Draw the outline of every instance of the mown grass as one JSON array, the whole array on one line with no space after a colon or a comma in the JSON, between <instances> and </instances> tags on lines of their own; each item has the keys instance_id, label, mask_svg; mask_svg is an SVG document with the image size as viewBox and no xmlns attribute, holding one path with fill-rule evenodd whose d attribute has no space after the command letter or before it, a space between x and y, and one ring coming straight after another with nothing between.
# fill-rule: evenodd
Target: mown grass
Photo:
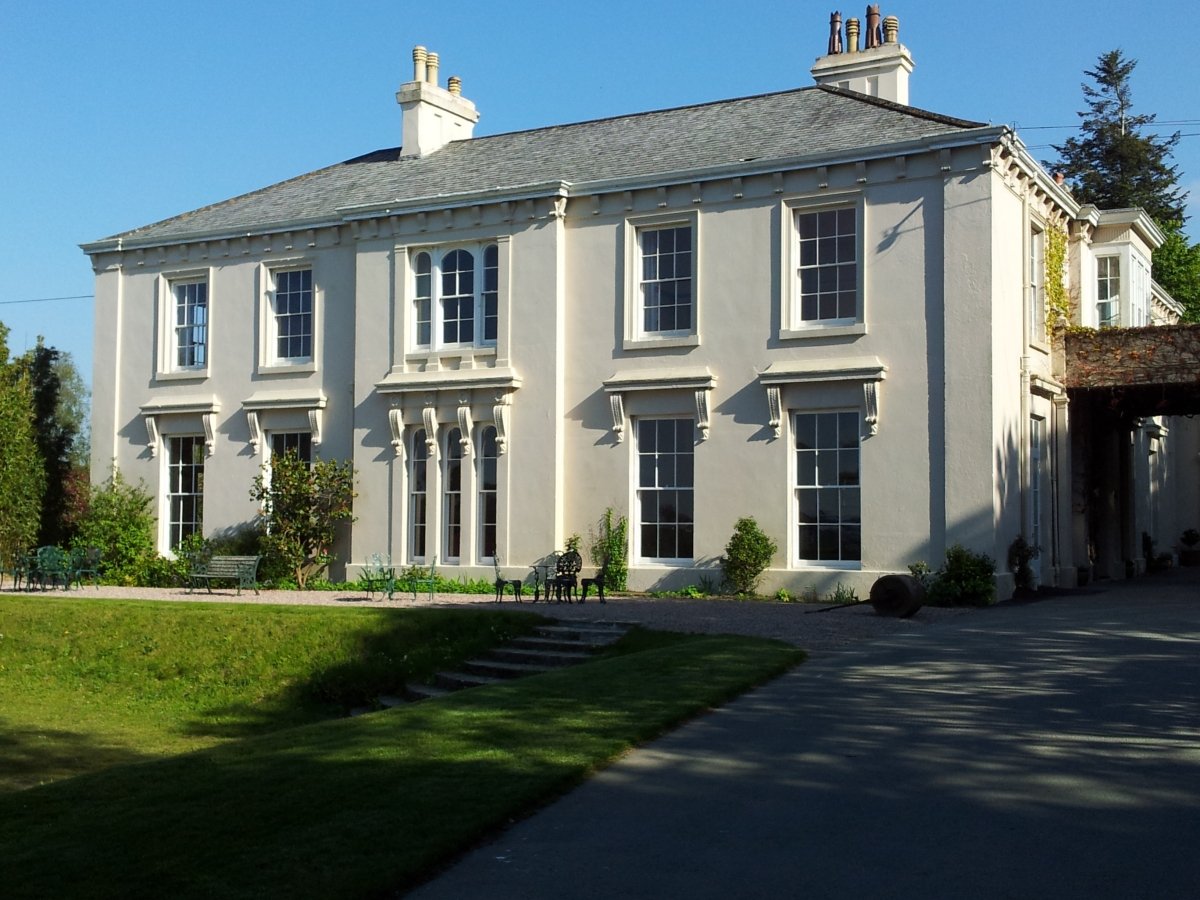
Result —
<instances>
[{"instance_id":1,"label":"mown grass","mask_svg":"<svg viewBox=\"0 0 1200 900\"><path fill-rule=\"evenodd\" d=\"M413 884L492 830L536 808L636 744L797 664L803 653L783 644L746 638L640 634L624 649L647 648L568 669L370 715L298 726L163 759L116 767L0 797L0 841L5 897L154 897L355 898L378 896Z\"/></svg>"},{"instance_id":2,"label":"mown grass","mask_svg":"<svg viewBox=\"0 0 1200 900\"><path fill-rule=\"evenodd\" d=\"M388 610L7 597L0 599L0 791L17 789L114 765L178 753L343 715L349 707L368 704L381 695L401 692L404 682L425 680L434 672L536 626L537 617L495 610Z\"/></svg>"}]
</instances>

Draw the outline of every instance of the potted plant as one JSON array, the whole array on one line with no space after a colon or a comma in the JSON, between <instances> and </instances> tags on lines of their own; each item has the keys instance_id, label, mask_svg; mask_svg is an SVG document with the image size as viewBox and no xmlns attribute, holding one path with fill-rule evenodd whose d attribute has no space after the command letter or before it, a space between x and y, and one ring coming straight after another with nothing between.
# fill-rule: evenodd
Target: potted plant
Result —
<instances>
[{"instance_id":1,"label":"potted plant","mask_svg":"<svg viewBox=\"0 0 1200 900\"><path fill-rule=\"evenodd\" d=\"M1183 545L1180 555L1180 564L1184 566L1200 566L1200 531L1194 528L1188 528L1181 534L1181 541Z\"/></svg>"}]
</instances>

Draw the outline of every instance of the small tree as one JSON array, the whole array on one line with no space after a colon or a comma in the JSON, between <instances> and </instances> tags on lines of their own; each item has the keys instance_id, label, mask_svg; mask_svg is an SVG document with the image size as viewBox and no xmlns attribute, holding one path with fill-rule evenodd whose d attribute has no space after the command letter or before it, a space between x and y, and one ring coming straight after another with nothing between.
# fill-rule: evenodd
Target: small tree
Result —
<instances>
[{"instance_id":1,"label":"small tree","mask_svg":"<svg viewBox=\"0 0 1200 900\"><path fill-rule=\"evenodd\" d=\"M754 593L763 572L769 564L777 549L777 544L761 530L753 517L743 517L736 522L734 532L725 549L721 562L726 582L736 593Z\"/></svg>"},{"instance_id":2,"label":"small tree","mask_svg":"<svg viewBox=\"0 0 1200 900\"><path fill-rule=\"evenodd\" d=\"M607 560L608 564L605 579L605 590L622 591L627 588L628 568L628 528L627 519L623 516L618 516L610 506L605 511L598 524L598 533L593 539L590 551L592 562L599 567Z\"/></svg>"},{"instance_id":3,"label":"small tree","mask_svg":"<svg viewBox=\"0 0 1200 900\"><path fill-rule=\"evenodd\" d=\"M322 460L310 464L300 459L294 451L272 458L269 472L265 471L255 478L250 496L261 504L262 547L265 553L293 574L298 588L305 589L310 578L323 572L334 559L333 548L339 522L353 519L352 511L354 470L352 463Z\"/></svg>"},{"instance_id":4,"label":"small tree","mask_svg":"<svg viewBox=\"0 0 1200 900\"><path fill-rule=\"evenodd\" d=\"M156 517L153 512L154 500L142 485L132 485L125 481L119 472L115 470L104 484L92 488L86 509L78 521L74 542L77 547L95 547L101 550L101 575L105 580L129 584L140 583L148 567L157 557L155 546Z\"/></svg>"}]
</instances>

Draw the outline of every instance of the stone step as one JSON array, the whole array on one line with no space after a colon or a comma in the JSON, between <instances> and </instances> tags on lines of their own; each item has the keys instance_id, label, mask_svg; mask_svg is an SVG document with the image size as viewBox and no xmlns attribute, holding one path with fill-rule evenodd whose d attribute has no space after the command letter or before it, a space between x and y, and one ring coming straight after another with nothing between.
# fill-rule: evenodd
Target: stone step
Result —
<instances>
[{"instance_id":1,"label":"stone step","mask_svg":"<svg viewBox=\"0 0 1200 900\"><path fill-rule=\"evenodd\" d=\"M463 663L463 673L475 676L485 676L493 678L508 680L546 672L550 668L544 665L516 662L511 662L489 659L474 659Z\"/></svg>"},{"instance_id":2,"label":"stone step","mask_svg":"<svg viewBox=\"0 0 1200 900\"><path fill-rule=\"evenodd\" d=\"M426 699L438 698L454 692L451 689L434 685L414 684L407 684L405 687L405 695L410 702L414 702Z\"/></svg>"},{"instance_id":3,"label":"stone step","mask_svg":"<svg viewBox=\"0 0 1200 900\"><path fill-rule=\"evenodd\" d=\"M456 672L438 671L435 677L435 685L452 691L479 686L505 683L512 679L485 675L479 675L463 672Z\"/></svg>"},{"instance_id":4,"label":"stone step","mask_svg":"<svg viewBox=\"0 0 1200 900\"><path fill-rule=\"evenodd\" d=\"M585 650L578 650L579 644L574 642L547 642L559 644L552 647L524 646L515 641L510 645L494 649L487 654L487 658L494 659L504 662L539 665L545 668L562 667L581 663L593 658L593 654Z\"/></svg>"}]
</instances>

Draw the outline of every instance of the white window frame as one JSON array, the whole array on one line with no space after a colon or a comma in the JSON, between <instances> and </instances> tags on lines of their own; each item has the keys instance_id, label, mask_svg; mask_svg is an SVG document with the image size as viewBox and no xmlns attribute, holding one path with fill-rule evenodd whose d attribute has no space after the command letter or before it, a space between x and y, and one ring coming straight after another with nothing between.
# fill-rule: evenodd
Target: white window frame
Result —
<instances>
[{"instance_id":1,"label":"white window frame","mask_svg":"<svg viewBox=\"0 0 1200 900\"><path fill-rule=\"evenodd\" d=\"M702 287L699 263L702 252L702 236L699 213L694 210L626 218L623 228L625 253L623 349L630 350L696 346L700 344L700 332ZM688 228L691 232L691 322L687 329L647 331L644 326L642 234L652 231L658 231L673 228Z\"/></svg>"},{"instance_id":2,"label":"white window frame","mask_svg":"<svg viewBox=\"0 0 1200 900\"><path fill-rule=\"evenodd\" d=\"M429 461L434 456L429 452L426 428L416 428L409 437L408 470L408 480L406 492L407 537L406 542L409 561L416 563L424 563L431 557L431 522L429 501L431 486ZM422 552L418 553L416 539L419 527L423 541ZM422 510L419 520L416 513L418 497L422 503Z\"/></svg>"},{"instance_id":3,"label":"white window frame","mask_svg":"<svg viewBox=\"0 0 1200 900\"><path fill-rule=\"evenodd\" d=\"M212 343L212 272L209 267L165 273L159 277L157 285L158 333L156 360L156 381L182 380L202 380L210 375ZM205 316L204 364L195 366L181 366L178 362L178 341L179 327L176 322L179 289L201 283L205 285Z\"/></svg>"},{"instance_id":4,"label":"white window frame","mask_svg":"<svg viewBox=\"0 0 1200 900\"><path fill-rule=\"evenodd\" d=\"M867 330L866 259L867 206L863 194L857 191L831 195L794 197L784 200L781 207L781 279L780 338L786 340L865 334ZM854 316L828 319L805 319L803 315L803 300L801 268L806 262L801 256L799 216L838 210L853 210L855 215L856 310Z\"/></svg>"},{"instance_id":5,"label":"white window frame","mask_svg":"<svg viewBox=\"0 0 1200 900\"><path fill-rule=\"evenodd\" d=\"M1095 260L1096 309L1097 327L1120 327L1122 320L1121 298L1122 294L1121 281L1121 253L1105 253L1097 256ZM1102 299L1101 283L1108 287L1108 295ZM1102 306L1112 310L1108 316L1103 315ZM1112 265L1115 261L1116 273L1112 273ZM1115 297L1112 291L1115 286Z\"/></svg>"},{"instance_id":6,"label":"white window frame","mask_svg":"<svg viewBox=\"0 0 1200 900\"><path fill-rule=\"evenodd\" d=\"M1143 327L1151 324L1151 277L1149 264L1141 254L1132 251L1130 255L1129 303L1129 326L1134 327Z\"/></svg>"},{"instance_id":7,"label":"white window frame","mask_svg":"<svg viewBox=\"0 0 1200 900\"><path fill-rule=\"evenodd\" d=\"M822 408L797 407L788 410L788 475L790 488L789 523L791 554L791 566L804 569L857 570L862 569L864 521L863 510L864 485L863 480L863 414L861 408L850 407ZM859 534L859 555L857 559L812 559L802 555L802 543L800 539L801 491L818 490L822 487L836 488L841 492L843 485L800 484L800 479L797 423L800 416L842 415L851 413L857 422L855 427L858 479L857 488L859 500L858 524ZM839 513L838 528L844 526ZM824 448L827 452L831 450L840 448ZM818 452L823 448L817 447Z\"/></svg>"},{"instance_id":8,"label":"white window frame","mask_svg":"<svg viewBox=\"0 0 1200 900\"><path fill-rule=\"evenodd\" d=\"M480 563L493 563L495 558L495 550L498 550L500 537L499 518L501 459L498 443L498 430L493 423L482 423L478 429L477 446L475 457L477 472L475 482L477 501L475 506L477 519L476 528L479 559ZM492 553L487 552L486 532L490 525L494 533L493 539L494 549ZM493 472L493 486L489 489L485 469L490 464ZM491 444L494 452L491 456L484 453L489 433L492 437ZM493 517L489 521L488 510L488 501L490 497Z\"/></svg>"},{"instance_id":9,"label":"white window frame","mask_svg":"<svg viewBox=\"0 0 1200 900\"><path fill-rule=\"evenodd\" d=\"M440 488L441 530L440 540L443 561L449 564L461 564L466 556L470 498L466 491L468 484L466 469L470 462L462 442L462 430L456 425L443 430L440 458L441 468ZM452 533L455 529L457 533L458 552L452 553ZM453 487L452 467L457 467L457 487ZM457 519L451 515L452 511L457 511Z\"/></svg>"},{"instance_id":10,"label":"white window frame","mask_svg":"<svg viewBox=\"0 0 1200 900\"><path fill-rule=\"evenodd\" d=\"M322 319L323 295L317 269L312 259L304 257L265 261L260 268L258 374L284 373L304 373L316 371L320 352L322 337L320 324ZM309 314L311 329L310 355L301 357L280 357L277 352L278 344L278 315L276 307L276 290L279 276L285 273L306 271L311 273L311 308Z\"/></svg>"},{"instance_id":11,"label":"white window frame","mask_svg":"<svg viewBox=\"0 0 1200 900\"><path fill-rule=\"evenodd\" d=\"M407 299L407 352L416 354L465 349L494 349L499 342L502 298L503 249L499 240L488 240L478 242L406 247L408 262L408 288L403 294ZM444 330L446 321L443 291L443 265L450 255L460 251L470 254L473 262L472 307L472 338L468 341L445 341ZM419 341L418 302L422 299L429 304L429 342ZM428 297L422 298L418 259L424 254L429 258ZM493 295L495 306L495 335L490 338L485 337L487 322L487 296ZM488 250L495 252L495 267L487 265ZM489 271L493 272L494 286L488 291Z\"/></svg>"},{"instance_id":12,"label":"white window frame","mask_svg":"<svg viewBox=\"0 0 1200 900\"><path fill-rule=\"evenodd\" d=\"M177 529L182 527L183 520L175 520L175 497L198 497L199 513L194 525L194 530L189 532L203 535L204 521L204 474L207 458L205 435L188 432L180 432L162 435L165 451L162 455L161 481L160 546L164 555L172 555L179 542L172 541ZM175 456L176 441L194 441L199 453L200 485L199 492L172 491L174 469L184 467ZM197 465L192 461L191 466Z\"/></svg>"},{"instance_id":13,"label":"white window frame","mask_svg":"<svg viewBox=\"0 0 1200 900\"><path fill-rule=\"evenodd\" d=\"M1041 222L1031 221L1027 233L1025 290L1026 288L1026 306L1029 318L1029 343L1037 347L1046 348L1048 340L1046 322L1046 228Z\"/></svg>"},{"instance_id":14,"label":"white window frame","mask_svg":"<svg viewBox=\"0 0 1200 900\"><path fill-rule=\"evenodd\" d=\"M695 437L696 419L691 416L664 414L649 414L634 418L632 423L633 439L630 443L631 462L632 518L631 526L633 531L632 551L635 561L641 565L679 566L694 562L696 549L696 442ZM643 487L641 483L641 428L645 422L686 422L691 426L688 445L691 449L692 471L691 484L686 486L692 498L691 510L692 555L671 557L649 556L644 552L642 530L644 523L642 517L642 490L648 489L660 494L662 488L657 485ZM680 486L676 484L672 486L677 490ZM680 524L677 517L676 528Z\"/></svg>"}]
</instances>

